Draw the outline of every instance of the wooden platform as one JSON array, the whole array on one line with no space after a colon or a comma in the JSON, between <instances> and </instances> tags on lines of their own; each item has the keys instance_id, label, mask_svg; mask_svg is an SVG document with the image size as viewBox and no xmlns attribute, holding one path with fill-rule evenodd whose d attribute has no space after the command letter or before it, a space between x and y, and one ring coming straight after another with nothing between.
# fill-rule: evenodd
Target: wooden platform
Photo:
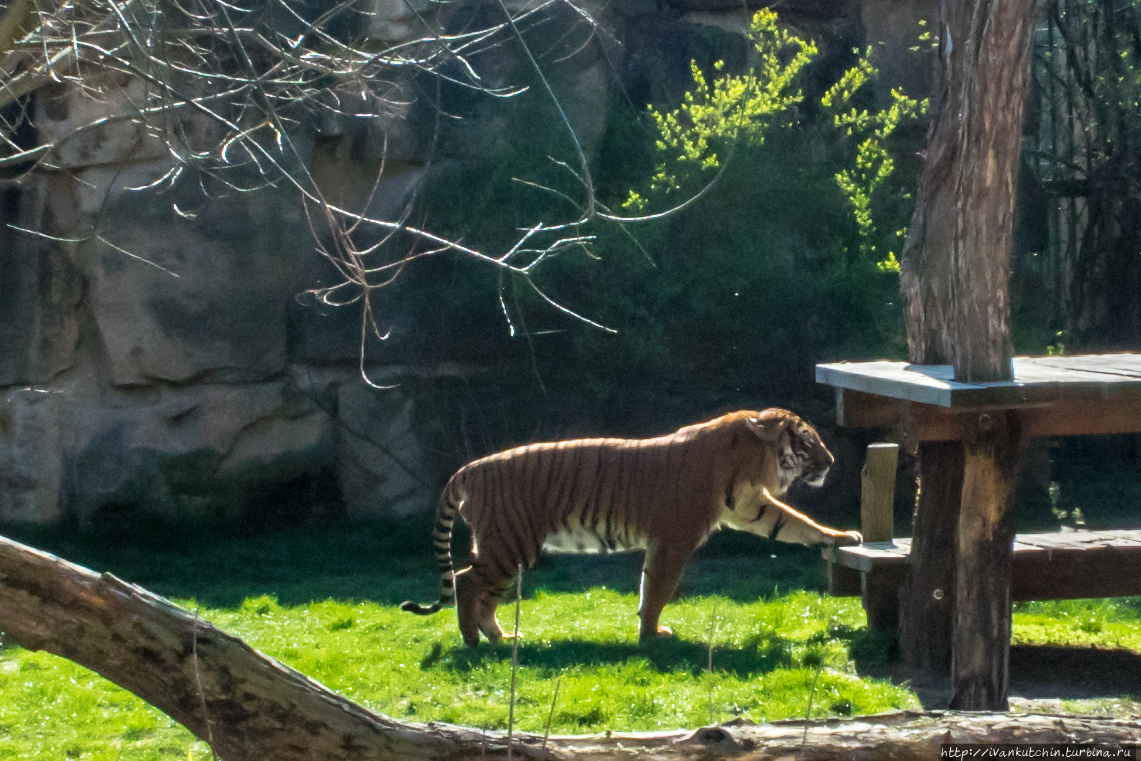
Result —
<instances>
[{"instance_id":1,"label":"wooden platform","mask_svg":"<svg viewBox=\"0 0 1141 761\"><path fill-rule=\"evenodd\" d=\"M1141 530L1109 530L1019 534L1015 538L1011 590L1012 601L1141 596ZM829 594L843 596L862 595L870 629L896 628L898 613L898 590L905 577L911 539L897 539L890 541L824 549L824 558L829 561Z\"/></svg>"},{"instance_id":2,"label":"wooden platform","mask_svg":"<svg viewBox=\"0 0 1141 761\"><path fill-rule=\"evenodd\" d=\"M843 426L896 428L919 440L947 440L963 438L963 428L987 410L1016 410L1022 419L1024 436L1125 433L1141 430L1141 354L1014 357L1012 381L981 383L954 382L950 365L913 365L903 362L881 361L816 365L816 381L835 387L837 404L837 422Z\"/></svg>"}]
</instances>

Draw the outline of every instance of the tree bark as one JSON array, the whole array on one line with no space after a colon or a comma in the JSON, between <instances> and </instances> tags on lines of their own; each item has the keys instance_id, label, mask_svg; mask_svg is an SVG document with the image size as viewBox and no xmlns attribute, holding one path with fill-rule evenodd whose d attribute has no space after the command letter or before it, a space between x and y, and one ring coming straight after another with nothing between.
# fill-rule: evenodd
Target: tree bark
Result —
<instances>
[{"instance_id":1,"label":"tree bark","mask_svg":"<svg viewBox=\"0 0 1141 761\"><path fill-rule=\"evenodd\" d=\"M952 363L956 380L967 382L1005 380L1011 377L1010 309L1008 288L1023 114L1029 79L1029 46L1035 0L946 0L942 3L938 76L930 107L932 116L925 163L917 194L917 203L901 263L901 286L907 301L906 312L911 361L921 364Z\"/></svg>"},{"instance_id":2,"label":"tree bark","mask_svg":"<svg viewBox=\"0 0 1141 761\"><path fill-rule=\"evenodd\" d=\"M1012 376L1008 285L1023 113L1029 78L1029 49L1034 0L943 0L941 11L937 85L931 99L932 120L915 212L901 262L901 286L907 301L906 314L911 361L921 364L953 364L955 381L970 382L1009 380ZM1005 709L1010 626L1009 577L1012 529L1008 516L1019 432L1002 414L985 418L998 428L983 430L966 445L957 543L944 534L923 538L931 544L958 548L952 665L952 699L957 707L978 710ZM908 622L901 649L922 661L938 661L939 653L928 649L943 637L923 635L922 578L930 573L922 556L912 559ZM922 514L951 510L950 505L927 505L920 499ZM925 475L943 463L920 466Z\"/></svg>"},{"instance_id":3,"label":"tree bark","mask_svg":"<svg viewBox=\"0 0 1141 761\"><path fill-rule=\"evenodd\" d=\"M362 708L165 600L107 574L101 575L0 537L0 627L22 647L46 650L85 665L167 713L211 745L218 757L228 761L299 760L446 759L456 761L505 758L508 750L504 735L439 724L404 724ZM635 758L686 759L730 756L752 760L797 758L824 759L938 759L943 743L1092 743L1111 745L1141 741L1141 721L1051 716L1012 716L942 712L902 712L849 720L789 721L757 726L739 722L692 731L552 737L516 733L511 755L518 758L623 760Z\"/></svg>"}]
</instances>

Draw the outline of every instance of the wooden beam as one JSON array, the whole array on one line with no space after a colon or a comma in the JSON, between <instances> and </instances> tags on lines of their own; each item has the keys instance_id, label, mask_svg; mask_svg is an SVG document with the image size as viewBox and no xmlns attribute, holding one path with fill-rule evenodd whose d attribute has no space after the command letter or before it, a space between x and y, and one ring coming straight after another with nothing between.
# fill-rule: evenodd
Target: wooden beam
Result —
<instances>
[{"instance_id":1,"label":"wooden beam","mask_svg":"<svg viewBox=\"0 0 1141 761\"><path fill-rule=\"evenodd\" d=\"M1131 394L1116 394L1108 397L1093 395L1086 396L1048 407L1023 410L1019 411L1024 436L1033 437L1075 435L1105 435L1141 431L1141 399Z\"/></svg>"},{"instance_id":2,"label":"wooden beam","mask_svg":"<svg viewBox=\"0 0 1141 761\"><path fill-rule=\"evenodd\" d=\"M896 564L880 569L876 572L861 572L861 600L867 616L867 628L870 633L898 630L900 618L900 599L899 592L907 573L907 566Z\"/></svg>"},{"instance_id":3,"label":"wooden beam","mask_svg":"<svg viewBox=\"0 0 1141 761\"><path fill-rule=\"evenodd\" d=\"M824 556L827 561L827 588L829 596L861 596L861 572L838 561L835 547L826 547L823 552Z\"/></svg>"},{"instance_id":4,"label":"wooden beam","mask_svg":"<svg viewBox=\"0 0 1141 761\"><path fill-rule=\"evenodd\" d=\"M1017 601L1141 596L1141 531L1136 530L1031 533L1015 535L1010 599ZM897 586L902 585L910 557L912 539L903 538L889 542L825 548L822 554L832 567L833 578L838 579L829 588L829 593L836 596L857 596L861 594L860 573L873 577L873 584L880 586L894 579Z\"/></svg>"},{"instance_id":5,"label":"wooden beam","mask_svg":"<svg viewBox=\"0 0 1141 761\"><path fill-rule=\"evenodd\" d=\"M1110 545L1085 548L1070 548L1016 553L1011 582L1011 598L1017 601L1031 600L1124 597L1141 595L1141 553L1135 548L1124 548L1117 550Z\"/></svg>"},{"instance_id":6,"label":"wooden beam","mask_svg":"<svg viewBox=\"0 0 1141 761\"><path fill-rule=\"evenodd\" d=\"M837 424L845 427L883 429L894 438L919 442L961 440L967 437L979 414L1002 411L991 407L974 408L959 410L889 398L850 389L836 389ZM1101 394L1090 393L1069 395L1064 402L1026 407L1017 410L1025 438L1075 435L1106 435L1141 431L1141 398L1132 393Z\"/></svg>"},{"instance_id":7,"label":"wooden beam","mask_svg":"<svg viewBox=\"0 0 1141 761\"><path fill-rule=\"evenodd\" d=\"M845 427L886 429L892 438L915 441L943 441L962 440L967 434L970 418L963 419L963 414L943 407L889 398L850 389L836 389L837 423Z\"/></svg>"}]
</instances>

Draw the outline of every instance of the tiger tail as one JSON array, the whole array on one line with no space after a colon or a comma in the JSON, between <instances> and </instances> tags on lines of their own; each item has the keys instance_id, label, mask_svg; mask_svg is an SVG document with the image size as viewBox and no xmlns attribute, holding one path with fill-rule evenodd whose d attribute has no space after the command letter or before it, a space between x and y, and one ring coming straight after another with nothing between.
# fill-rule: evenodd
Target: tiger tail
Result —
<instances>
[{"instance_id":1,"label":"tiger tail","mask_svg":"<svg viewBox=\"0 0 1141 761\"><path fill-rule=\"evenodd\" d=\"M464 499L459 484L460 478L458 472L448 483L441 495L437 508L432 537L441 580L441 591L437 601L426 607L409 600L402 602L399 606L401 610L419 615L430 615L453 603L455 595L454 570L451 553L451 544L453 525Z\"/></svg>"}]
</instances>

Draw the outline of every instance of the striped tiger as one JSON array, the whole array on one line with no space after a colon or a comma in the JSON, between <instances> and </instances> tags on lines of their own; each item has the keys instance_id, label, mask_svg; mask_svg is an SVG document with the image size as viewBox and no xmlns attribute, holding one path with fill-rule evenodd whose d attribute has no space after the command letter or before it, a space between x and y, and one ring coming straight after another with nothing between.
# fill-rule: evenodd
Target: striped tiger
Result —
<instances>
[{"instance_id":1,"label":"striped tiger","mask_svg":"<svg viewBox=\"0 0 1141 761\"><path fill-rule=\"evenodd\" d=\"M808 545L859 543L860 534L825 528L778 500L797 479L820 487L834 459L812 426L787 410L772 408L761 411L738 411L652 439L582 439L522 446L481 458L461 468L448 482L439 501L433 537L441 578L440 598L428 608L407 600L399 607L420 616L434 613L455 601L463 642L475 648L481 631L494 644L505 636L495 617L497 604L511 584L518 566L533 567L541 551L584 553L644 550L639 609L641 639L672 632L658 622L664 606L674 593L686 560L713 532L725 526L781 541ZM451 555L452 526L458 513L471 529L473 563L454 573Z\"/></svg>"}]
</instances>

